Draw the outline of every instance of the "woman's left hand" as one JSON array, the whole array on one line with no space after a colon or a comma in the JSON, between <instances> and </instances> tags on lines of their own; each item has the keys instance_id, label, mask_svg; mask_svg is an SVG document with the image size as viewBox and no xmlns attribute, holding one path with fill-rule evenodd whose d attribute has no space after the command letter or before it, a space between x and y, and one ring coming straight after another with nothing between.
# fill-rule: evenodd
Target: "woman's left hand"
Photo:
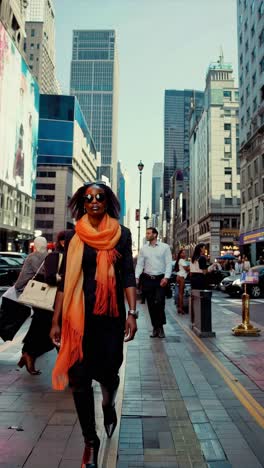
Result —
<instances>
[{"instance_id":1,"label":"woman's left hand","mask_svg":"<svg viewBox=\"0 0 264 468\"><path fill-rule=\"evenodd\" d=\"M133 340L137 331L137 325L136 318L131 315L129 315L126 321L125 328L125 336L124 341L127 342Z\"/></svg>"}]
</instances>

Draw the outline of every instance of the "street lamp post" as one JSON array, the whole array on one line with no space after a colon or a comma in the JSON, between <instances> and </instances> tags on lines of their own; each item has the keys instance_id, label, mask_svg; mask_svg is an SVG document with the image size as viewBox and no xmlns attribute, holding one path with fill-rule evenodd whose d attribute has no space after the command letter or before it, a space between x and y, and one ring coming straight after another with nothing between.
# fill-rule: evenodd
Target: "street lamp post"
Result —
<instances>
[{"instance_id":1,"label":"street lamp post","mask_svg":"<svg viewBox=\"0 0 264 468\"><path fill-rule=\"evenodd\" d=\"M140 229L141 211L141 200L142 182L142 173L144 166L144 165L140 159L140 161L137 166L138 168L140 177L139 186L139 210L138 227L138 252L139 254L140 246Z\"/></svg>"},{"instance_id":2,"label":"street lamp post","mask_svg":"<svg viewBox=\"0 0 264 468\"><path fill-rule=\"evenodd\" d=\"M144 219L146 222L146 231L148 226L148 221L150 218L148 214L148 210L147 208L146 215L145 214Z\"/></svg>"}]
</instances>

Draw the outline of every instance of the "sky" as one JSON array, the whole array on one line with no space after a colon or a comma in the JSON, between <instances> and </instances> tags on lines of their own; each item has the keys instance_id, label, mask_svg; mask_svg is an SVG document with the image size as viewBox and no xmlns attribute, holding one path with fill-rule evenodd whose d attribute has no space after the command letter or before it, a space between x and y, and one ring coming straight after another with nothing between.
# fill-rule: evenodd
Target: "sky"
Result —
<instances>
[{"instance_id":1,"label":"sky","mask_svg":"<svg viewBox=\"0 0 264 468\"><path fill-rule=\"evenodd\" d=\"M164 107L164 89L192 89L205 90L205 76L209 63L218 60L222 47L225 61L233 64L235 80L237 85L237 43L236 20L236 0L54 0L56 15L56 54L57 74L63 93L69 94L70 69L73 29L115 29L117 33L117 42L119 61L118 159L127 173L127 204L131 211L131 226L133 238L136 242L137 231L135 219L135 210L138 206L139 192L139 174L137 165L140 160L145 164L142 175L142 218L151 206L151 182L153 163L163 161L164 134L163 129ZM142 219L141 226L144 235L145 221Z\"/></svg>"}]
</instances>

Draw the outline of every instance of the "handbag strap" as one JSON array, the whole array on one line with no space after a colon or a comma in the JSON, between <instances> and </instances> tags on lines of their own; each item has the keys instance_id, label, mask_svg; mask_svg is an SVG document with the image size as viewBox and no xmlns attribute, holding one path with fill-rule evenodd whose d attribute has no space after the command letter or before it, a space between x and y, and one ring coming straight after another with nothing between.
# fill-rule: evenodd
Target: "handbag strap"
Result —
<instances>
[{"instance_id":1,"label":"handbag strap","mask_svg":"<svg viewBox=\"0 0 264 468\"><path fill-rule=\"evenodd\" d=\"M43 261L36 272L32 278L32 280L34 280L39 272L42 268L45 262L45 258Z\"/></svg>"},{"instance_id":2,"label":"handbag strap","mask_svg":"<svg viewBox=\"0 0 264 468\"><path fill-rule=\"evenodd\" d=\"M59 253L59 259L58 264L57 273L59 273L59 269L60 270L63 258L63 253Z\"/></svg>"}]
</instances>

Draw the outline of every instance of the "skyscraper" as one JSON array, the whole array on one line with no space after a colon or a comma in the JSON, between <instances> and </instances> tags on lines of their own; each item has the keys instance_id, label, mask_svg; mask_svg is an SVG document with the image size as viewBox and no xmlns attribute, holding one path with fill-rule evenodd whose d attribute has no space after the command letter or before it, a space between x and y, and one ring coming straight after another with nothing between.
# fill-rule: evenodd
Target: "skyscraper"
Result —
<instances>
[{"instance_id":1,"label":"skyscraper","mask_svg":"<svg viewBox=\"0 0 264 468\"><path fill-rule=\"evenodd\" d=\"M160 197L162 196L163 188L163 163L161 162L157 162L153 164L152 175L152 215L159 215L160 213Z\"/></svg>"},{"instance_id":2,"label":"skyscraper","mask_svg":"<svg viewBox=\"0 0 264 468\"><path fill-rule=\"evenodd\" d=\"M238 117L239 99L238 90L234 84L232 65L224 62L222 54L218 61L209 65L206 77L205 100L205 108L198 122L194 122L190 138L190 212L189 239L193 249L195 243L202 242L206 245L208 253L213 261L222 252L238 249L240 206L240 180L239 161L237 153L238 139Z\"/></svg>"},{"instance_id":3,"label":"skyscraper","mask_svg":"<svg viewBox=\"0 0 264 468\"><path fill-rule=\"evenodd\" d=\"M264 256L264 156L263 152L264 142L264 28L264 1L238 1L237 3L238 27L238 55L239 75L240 97L239 126L241 174L241 207L240 244L245 254L249 256L253 265L260 255Z\"/></svg>"},{"instance_id":4,"label":"skyscraper","mask_svg":"<svg viewBox=\"0 0 264 468\"><path fill-rule=\"evenodd\" d=\"M94 140L97 148L101 153L101 166L99 176L104 175L110 179L113 190L116 191L117 183L117 112L118 66L116 44L116 35L114 30L75 30L73 33L73 43L71 69L70 93L77 96L82 110Z\"/></svg>"},{"instance_id":5,"label":"skyscraper","mask_svg":"<svg viewBox=\"0 0 264 468\"><path fill-rule=\"evenodd\" d=\"M181 181L188 180L189 176L189 123L191 103L195 95L196 107L202 110L203 106L203 92L191 90L165 90L165 97L164 120L164 177L163 186L164 208L166 214L167 222L170 218L170 197L172 194L172 189L170 185L171 178L176 170L176 180Z\"/></svg>"},{"instance_id":6,"label":"skyscraper","mask_svg":"<svg viewBox=\"0 0 264 468\"><path fill-rule=\"evenodd\" d=\"M24 46L28 64L39 84L41 92L47 94L59 94L58 84L55 73L55 12L53 2L52 0L28 0L27 16L26 21L26 31L27 35Z\"/></svg>"}]
</instances>

